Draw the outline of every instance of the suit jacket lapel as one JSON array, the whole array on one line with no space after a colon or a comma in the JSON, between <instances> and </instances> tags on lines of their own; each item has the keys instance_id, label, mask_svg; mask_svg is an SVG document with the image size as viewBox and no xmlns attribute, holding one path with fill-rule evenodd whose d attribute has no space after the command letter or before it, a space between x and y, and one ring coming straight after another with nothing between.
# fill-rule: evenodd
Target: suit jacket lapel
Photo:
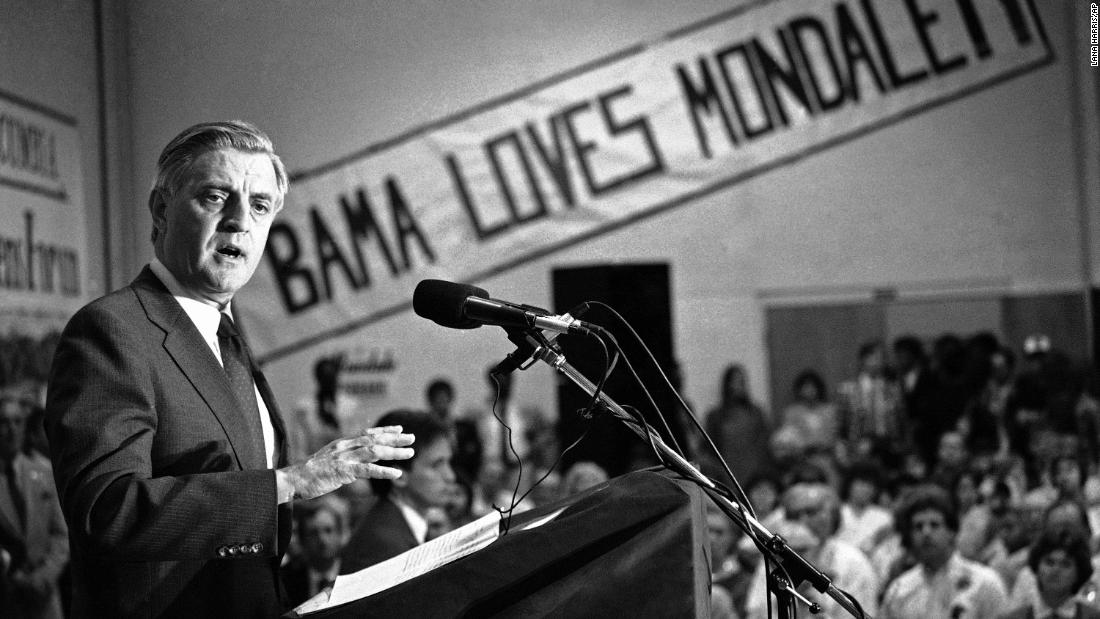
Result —
<instances>
[{"instance_id":1,"label":"suit jacket lapel","mask_svg":"<svg viewBox=\"0 0 1100 619\"><path fill-rule=\"evenodd\" d=\"M163 346L220 422L228 438L239 466L243 469L266 469L266 455L251 448L251 433L248 422L241 413L224 371L193 323L179 304L149 268L145 267L132 285L150 320L165 332Z\"/></svg>"}]
</instances>

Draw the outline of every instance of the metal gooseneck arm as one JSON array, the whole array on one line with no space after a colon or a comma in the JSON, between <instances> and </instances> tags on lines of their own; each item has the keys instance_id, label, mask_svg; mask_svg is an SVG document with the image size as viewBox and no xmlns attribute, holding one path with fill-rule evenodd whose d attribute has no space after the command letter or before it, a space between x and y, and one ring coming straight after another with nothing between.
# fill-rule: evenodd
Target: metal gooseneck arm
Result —
<instances>
[{"instance_id":1,"label":"metal gooseneck arm","mask_svg":"<svg viewBox=\"0 0 1100 619\"><path fill-rule=\"evenodd\" d=\"M833 599L852 616L858 618L866 617L847 596L831 584L831 580L800 555L789 547L782 537L770 531L740 505L719 493L716 484L665 443L653 428L629 414L609 396L601 390L597 399L616 417L623 421L632 431L653 444L670 468L701 485L713 499L720 502L720 506L750 537L762 541L764 547L791 577L794 583L787 583L782 587L785 594L794 596L813 608L813 604L801 596L793 589L802 581L808 582L817 590ZM590 396L596 393L596 385L568 363L564 356L551 344L528 333L524 344L516 337L511 338L527 354L531 354L568 378ZM527 345L533 348L533 353L528 353Z\"/></svg>"}]
</instances>

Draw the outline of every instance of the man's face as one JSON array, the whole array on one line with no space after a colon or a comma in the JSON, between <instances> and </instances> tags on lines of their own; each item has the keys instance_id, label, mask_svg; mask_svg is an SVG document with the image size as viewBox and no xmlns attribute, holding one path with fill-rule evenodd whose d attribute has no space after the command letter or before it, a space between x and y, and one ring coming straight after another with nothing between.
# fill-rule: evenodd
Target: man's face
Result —
<instances>
[{"instance_id":1,"label":"man's face","mask_svg":"<svg viewBox=\"0 0 1100 619\"><path fill-rule=\"evenodd\" d=\"M327 565L339 555L344 543L344 533L335 515L326 508L318 511L310 518L304 522L303 529L300 533L301 541L307 558L313 565Z\"/></svg>"},{"instance_id":2,"label":"man's face","mask_svg":"<svg viewBox=\"0 0 1100 619\"><path fill-rule=\"evenodd\" d=\"M18 452L22 450L24 442L26 413L23 407L17 400L8 399L0 403L0 460L7 462L12 460Z\"/></svg>"},{"instance_id":3,"label":"man's face","mask_svg":"<svg viewBox=\"0 0 1100 619\"><path fill-rule=\"evenodd\" d=\"M831 497L826 487L818 484L798 484L790 489L785 497L784 506L784 513L786 518L791 521L803 524L822 543L832 535L835 527L835 515L831 505Z\"/></svg>"},{"instance_id":4,"label":"man's face","mask_svg":"<svg viewBox=\"0 0 1100 619\"><path fill-rule=\"evenodd\" d=\"M433 392L429 400L429 406L432 411L443 418L449 417L451 407L453 403L453 397L450 392L440 389Z\"/></svg>"},{"instance_id":5,"label":"man's face","mask_svg":"<svg viewBox=\"0 0 1100 619\"><path fill-rule=\"evenodd\" d=\"M419 448L409 467L400 478L394 481L395 485L402 489L404 498L410 501L415 509L423 513L430 507L445 507L455 482L455 475L451 467L452 449L446 437L440 437L426 446Z\"/></svg>"},{"instance_id":6,"label":"man's face","mask_svg":"<svg viewBox=\"0 0 1100 619\"><path fill-rule=\"evenodd\" d=\"M939 566L954 552L955 534L947 525L943 513L936 509L925 509L914 514L910 523L910 530L911 550L915 558L922 564L932 566Z\"/></svg>"},{"instance_id":7,"label":"man's face","mask_svg":"<svg viewBox=\"0 0 1100 619\"><path fill-rule=\"evenodd\" d=\"M205 152L194 160L183 176L179 187L172 196L163 195L154 203L152 215L160 237L157 241L157 256L188 292L223 306L250 278L260 261L275 214L282 205L274 167L268 155L227 149Z\"/></svg>"}]
</instances>

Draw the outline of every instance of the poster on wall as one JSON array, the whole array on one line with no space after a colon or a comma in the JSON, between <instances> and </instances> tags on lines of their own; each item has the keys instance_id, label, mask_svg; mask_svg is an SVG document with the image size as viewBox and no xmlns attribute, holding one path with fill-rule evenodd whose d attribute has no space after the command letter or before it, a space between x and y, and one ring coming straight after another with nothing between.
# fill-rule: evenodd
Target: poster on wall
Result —
<instances>
[{"instance_id":1,"label":"poster on wall","mask_svg":"<svg viewBox=\"0 0 1100 619\"><path fill-rule=\"evenodd\" d=\"M264 261L237 303L260 357L269 362L409 309L415 283L427 277L472 283L666 211L688 205L700 198L1050 64L1054 58L1034 2L1027 0L845 0L809 3L802 0L758 0L501 96L320 167L294 173L284 212L272 228Z\"/></svg>"},{"instance_id":2,"label":"poster on wall","mask_svg":"<svg viewBox=\"0 0 1100 619\"><path fill-rule=\"evenodd\" d=\"M80 141L75 119L14 95L0 92L0 388L21 397L39 398L58 336L68 319L85 302L85 219L80 161Z\"/></svg>"}]
</instances>

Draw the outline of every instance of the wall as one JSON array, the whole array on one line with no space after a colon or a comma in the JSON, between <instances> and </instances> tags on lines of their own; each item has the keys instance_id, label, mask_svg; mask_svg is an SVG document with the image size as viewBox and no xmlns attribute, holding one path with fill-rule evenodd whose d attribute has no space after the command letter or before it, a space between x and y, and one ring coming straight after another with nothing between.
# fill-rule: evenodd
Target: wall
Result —
<instances>
[{"instance_id":1,"label":"wall","mask_svg":"<svg viewBox=\"0 0 1100 619\"><path fill-rule=\"evenodd\" d=\"M1080 290L1095 272L1096 160L1095 104L1095 72L1088 70L1079 8L1062 1L1039 3L1056 55L1052 65L920 114L683 206L477 282L496 296L550 307L550 271L554 266L664 261L672 264L674 335L691 402L704 409L715 401L721 367L735 359L749 366L751 389L763 399L768 392L764 315L767 308L811 301L869 299L876 288L890 287L903 298L942 290L975 289L998 295ZM134 166L121 213L132 226L127 241L137 248L149 246L144 200L157 150L179 129L201 119L242 117L264 126L293 170L321 165L413 128L727 9L731 3L715 1L675 3L629 1L552 3L534 2L235 2L155 0L129 3L128 42ZM403 312L271 364L267 370L285 403L310 396L312 362L321 354L350 350L392 352L396 365L385 397L374 401L364 417L396 404L420 404L422 386L434 375L448 375L459 384L460 409L481 402L483 368L511 350L494 329L448 331ZM517 399L554 410L553 379L546 368L533 368L518 378ZM149 256L137 251L129 267L134 273Z\"/></svg>"}]
</instances>

